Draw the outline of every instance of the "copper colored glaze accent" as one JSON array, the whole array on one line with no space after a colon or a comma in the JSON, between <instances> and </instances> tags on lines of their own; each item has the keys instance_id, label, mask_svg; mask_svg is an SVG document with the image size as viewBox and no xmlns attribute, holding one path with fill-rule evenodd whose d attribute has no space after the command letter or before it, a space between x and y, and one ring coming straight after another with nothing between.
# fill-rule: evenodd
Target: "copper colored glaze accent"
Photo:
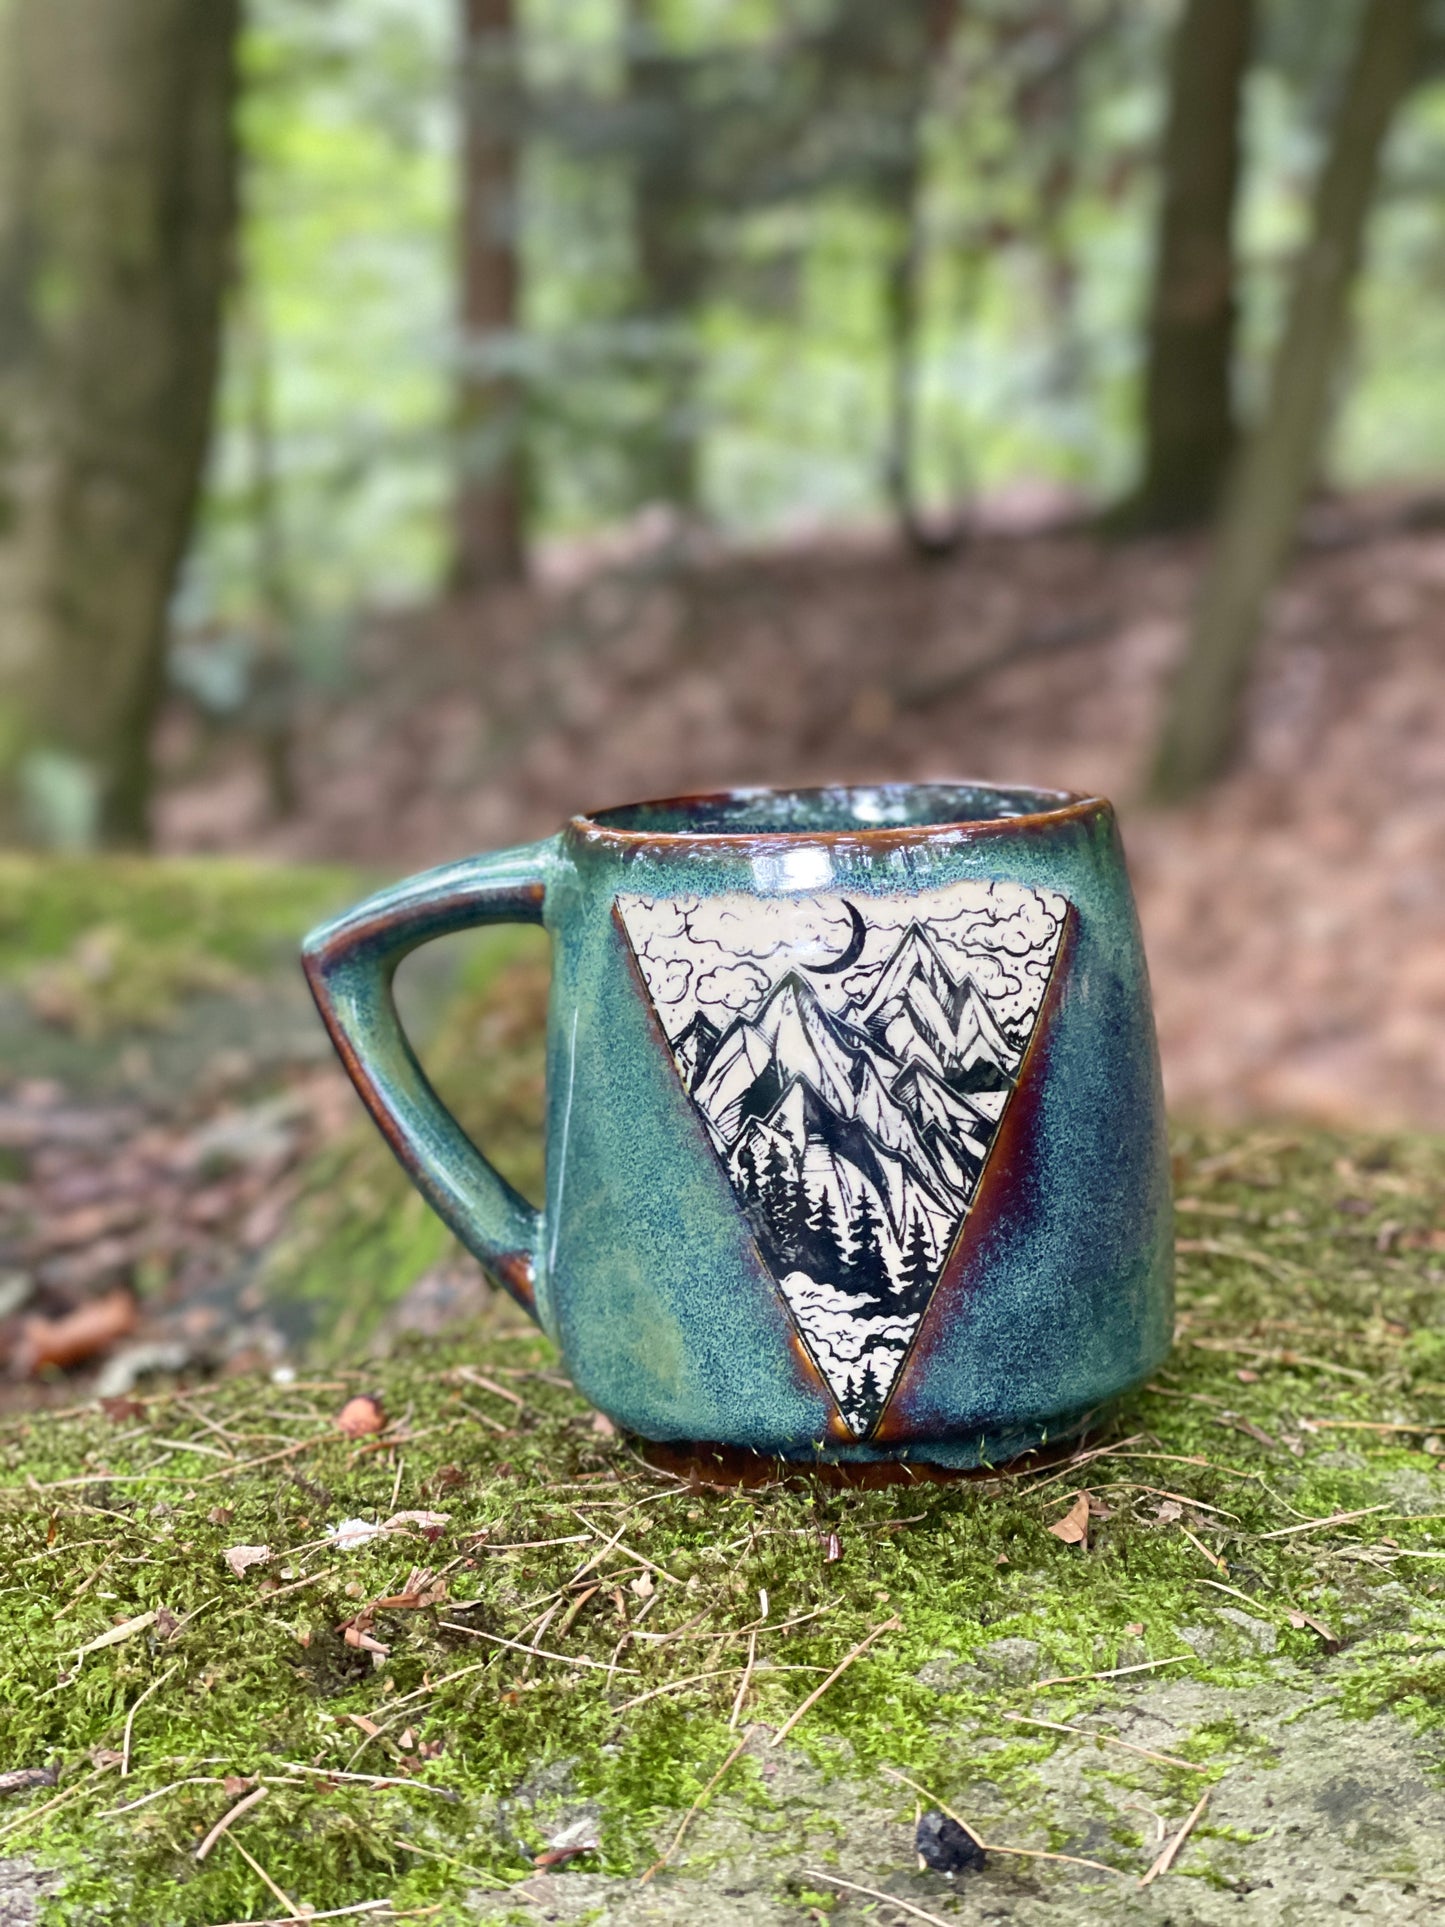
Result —
<instances>
[{"instance_id":1,"label":"copper colored glaze accent","mask_svg":"<svg viewBox=\"0 0 1445 1927\"><path fill-rule=\"evenodd\" d=\"M1057 808L1007 816L922 824L865 826L828 830L796 828L738 831L660 831L620 829L598 822L594 816L579 814L569 820L568 831L584 842L610 844L629 854L651 850L664 853L707 847L738 853L760 845L768 848L788 843L884 850L939 840L969 840L999 834L1051 830L1111 809L1108 800L1096 795L1032 789L1034 795L1057 795ZM704 809L771 793L765 789L723 791L649 800L632 808ZM948 787L987 789L1001 786L959 783Z\"/></svg>"},{"instance_id":2,"label":"copper colored glaze accent","mask_svg":"<svg viewBox=\"0 0 1445 1927\"><path fill-rule=\"evenodd\" d=\"M919 1425L910 1407L909 1390L918 1385L939 1335L962 1314L963 1305L978 1283L973 1253L1000 1221L1017 1215L1027 1208L1018 1194L1036 1170L1034 1143L1040 1105L1047 1080L1049 1048L1068 977L1077 924L1076 914L1070 906L1048 984L1011 1099L1004 1110L974 1202L967 1215L869 1442L879 1444L914 1444L932 1428Z\"/></svg>"},{"instance_id":3,"label":"copper colored glaze accent","mask_svg":"<svg viewBox=\"0 0 1445 1927\"><path fill-rule=\"evenodd\" d=\"M1079 1434L1051 1446L1035 1449L998 1465L954 1469L923 1460L883 1460L854 1463L823 1460L806 1463L753 1452L731 1446L692 1442L635 1440L637 1451L647 1464L694 1487L720 1490L788 1485L837 1489L863 1489L986 1481L1016 1476L1064 1462L1087 1445L1087 1435Z\"/></svg>"}]
</instances>

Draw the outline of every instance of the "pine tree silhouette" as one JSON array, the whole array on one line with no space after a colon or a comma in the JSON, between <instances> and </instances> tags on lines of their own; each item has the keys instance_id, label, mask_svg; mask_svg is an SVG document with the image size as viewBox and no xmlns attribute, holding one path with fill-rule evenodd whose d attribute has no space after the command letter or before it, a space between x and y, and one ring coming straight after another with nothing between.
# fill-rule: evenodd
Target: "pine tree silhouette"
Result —
<instances>
[{"instance_id":1,"label":"pine tree silhouette","mask_svg":"<svg viewBox=\"0 0 1445 1927\"><path fill-rule=\"evenodd\" d=\"M750 1140L744 1142L737 1155L737 1168L741 1199L745 1204L756 1202L760 1193L760 1179L753 1145Z\"/></svg>"},{"instance_id":2,"label":"pine tree silhouette","mask_svg":"<svg viewBox=\"0 0 1445 1927\"><path fill-rule=\"evenodd\" d=\"M901 1295L912 1304L921 1304L934 1281L934 1266L927 1233L921 1216L916 1216L912 1221L903 1257L901 1276Z\"/></svg>"},{"instance_id":3,"label":"pine tree silhouette","mask_svg":"<svg viewBox=\"0 0 1445 1927\"><path fill-rule=\"evenodd\" d=\"M879 1223L867 1190L862 1190L848 1228L852 1249L848 1264L850 1282L880 1296L886 1290L887 1281L882 1248L879 1236Z\"/></svg>"},{"instance_id":4,"label":"pine tree silhouette","mask_svg":"<svg viewBox=\"0 0 1445 1927\"><path fill-rule=\"evenodd\" d=\"M861 1377L853 1382L853 1404L855 1416L861 1417L866 1424L870 1424L882 1402L882 1396L871 1361L866 1363Z\"/></svg>"},{"instance_id":5,"label":"pine tree silhouette","mask_svg":"<svg viewBox=\"0 0 1445 1927\"><path fill-rule=\"evenodd\" d=\"M846 1262L844 1250L831 1199L823 1189L812 1202L806 1221L808 1237L807 1250L811 1274L817 1282L837 1285L845 1274Z\"/></svg>"},{"instance_id":6,"label":"pine tree silhouette","mask_svg":"<svg viewBox=\"0 0 1445 1927\"><path fill-rule=\"evenodd\" d=\"M773 1247L772 1255L776 1262L789 1265L796 1259L806 1234L806 1196L800 1181L792 1171L790 1161L777 1139L773 1138L769 1143L762 1174L761 1204Z\"/></svg>"}]
</instances>

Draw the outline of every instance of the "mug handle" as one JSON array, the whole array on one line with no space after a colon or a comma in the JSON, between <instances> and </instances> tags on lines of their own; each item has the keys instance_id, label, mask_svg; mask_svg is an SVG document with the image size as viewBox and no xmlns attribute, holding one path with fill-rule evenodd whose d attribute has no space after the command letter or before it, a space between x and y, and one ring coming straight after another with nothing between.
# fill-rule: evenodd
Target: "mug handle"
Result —
<instances>
[{"instance_id":1,"label":"mug handle","mask_svg":"<svg viewBox=\"0 0 1445 1927\"><path fill-rule=\"evenodd\" d=\"M402 1027L392 991L396 968L409 953L433 938L482 925L507 922L541 924L553 845L548 842L480 856L418 874L369 898L306 936L302 948L302 967L331 1040L367 1108L408 1175L446 1225L533 1318L537 1320L536 1279L542 1250L543 1216L505 1180L471 1141L433 1090Z\"/></svg>"}]
</instances>

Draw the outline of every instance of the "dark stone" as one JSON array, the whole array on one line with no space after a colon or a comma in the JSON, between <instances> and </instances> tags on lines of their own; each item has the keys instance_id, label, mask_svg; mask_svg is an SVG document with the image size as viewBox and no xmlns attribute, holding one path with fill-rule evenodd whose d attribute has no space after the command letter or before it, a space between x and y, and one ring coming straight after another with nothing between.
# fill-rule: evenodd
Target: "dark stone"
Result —
<instances>
[{"instance_id":1,"label":"dark stone","mask_svg":"<svg viewBox=\"0 0 1445 1927\"><path fill-rule=\"evenodd\" d=\"M916 1850L931 1871L950 1876L969 1871L982 1871L986 1864L986 1855L983 1848L966 1829L951 1817L937 1810L929 1810L918 1820L915 1838Z\"/></svg>"}]
</instances>

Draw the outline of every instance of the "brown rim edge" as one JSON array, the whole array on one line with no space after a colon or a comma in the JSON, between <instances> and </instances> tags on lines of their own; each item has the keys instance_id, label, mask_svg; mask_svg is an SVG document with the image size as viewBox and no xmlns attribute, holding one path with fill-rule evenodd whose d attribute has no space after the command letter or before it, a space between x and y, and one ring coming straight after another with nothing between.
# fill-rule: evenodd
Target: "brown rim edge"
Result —
<instances>
[{"instance_id":1,"label":"brown rim edge","mask_svg":"<svg viewBox=\"0 0 1445 1927\"><path fill-rule=\"evenodd\" d=\"M820 795L829 790L894 789L945 787L1003 792L1022 791L1059 797L1059 807L1001 817L830 830L676 831L618 829L598 822L595 814L577 813L567 820L566 832L588 841L621 847L709 845L733 849L801 841L821 845L915 842L943 836L977 836L1063 825L1113 807L1106 797L1023 784L1009 785L939 778L938 783L848 784L789 787L756 786L645 799L636 803L609 806L607 814L616 809L679 808L723 804L733 800L782 795Z\"/></svg>"}]
</instances>

